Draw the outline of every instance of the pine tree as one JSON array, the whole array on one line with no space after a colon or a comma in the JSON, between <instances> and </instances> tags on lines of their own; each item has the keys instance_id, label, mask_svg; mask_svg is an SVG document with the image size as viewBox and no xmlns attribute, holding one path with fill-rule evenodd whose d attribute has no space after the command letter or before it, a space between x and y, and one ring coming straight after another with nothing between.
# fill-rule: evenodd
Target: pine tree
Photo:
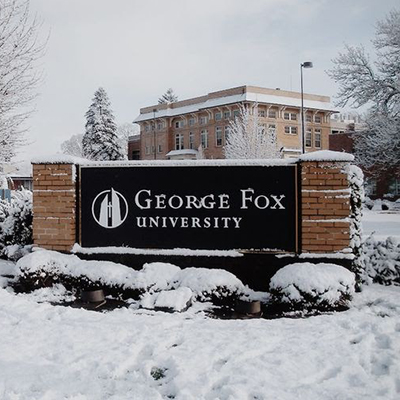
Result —
<instances>
[{"instance_id":1,"label":"pine tree","mask_svg":"<svg viewBox=\"0 0 400 400\"><path fill-rule=\"evenodd\" d=\"M117 127L114 121L114 117L110 108L110 102L104 88L99 88L95 93L92 103L86 114L87 121L85 127L86 131L83 137L82 145L83 155L86 158L99 161L120 160L124 159L123 152L119 144L117 133Z\"/></svg>"},{"instance_id":2,"label":"pine tree","mask_svg":"<svg viewBox=\"0 0 400 400\"><path fill-rule=\"evenodd\" d=\"M252 109L252 114L249 107L241 105L238 116L229 124L229 134L226 140L226 144L224 150L226 159L267 159L282 158L278 148L276 133L274 129L267 129L260 122L258 116L258 108L257 104Z\"/></svg>"},{"instance_id":3,"label":"pine tree","mask_svg":"<svg viewBox=\"0 0 400 400\"><path fill-rule=\"evenodd\" d=\"M159 98L158 103L161 104L168 104L173 103L178 101L178 97L174 92L172 88L170 88Z\"/></svg>"}]
</instances>

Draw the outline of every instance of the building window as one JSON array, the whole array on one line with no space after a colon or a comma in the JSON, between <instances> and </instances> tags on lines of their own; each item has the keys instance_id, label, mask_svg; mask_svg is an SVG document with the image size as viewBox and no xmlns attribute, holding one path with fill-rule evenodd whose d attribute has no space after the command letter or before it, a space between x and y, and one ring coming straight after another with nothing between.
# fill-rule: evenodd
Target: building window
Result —
<instances>
[{"instance_id":1,"label":"building window","mask_svg":"<svg viewBox=\"0 0 400 400\"><path fill-rule=\"evenodd\" d=\"M224 114L224 119L226 119L230 118L231 114L231 112L229 111L225 111Z\"/></svg>"},{"instance_id":2,"label":"building window","mask_svg":"<svg viewBox=\"0 0 400 400\"><path fill-rule=\"evenodd\" d=\"M189 121L189 126L194 126L195 124L195 118L190 118Z\"/></svg>"},{"instance_id":3,"label":"building window","mask_svg":"<svg viewBox=\"0 0 400 400\"><path fill-rule=\"evenodd\" d=\"M201 133L201 146L204 148L208 148L208 131L206 130L202 130Z\"/></svg>"},{"instance_id":4,"label":"building window","mask_svg":"<svg viewBox=\"0 0 400 400\"><path fill-rule=\"evenodd\" d=\"M175 137L175 150L182 150L184 148L183 139L184 139L183 134L176 134Z\"/></svg>"},{"instance_id":5,"label":"building window","mask_svg":"<svg viewBox=\"0 0 400 400\"><path fill-rule=\"evenodd\" d=\"M274 124L269 124L268 127L268 131L274 134L276 133L276 125Z\"/></svg>"},{"instance_id":6,"label":"building window","mask_svg":"<svg viewBox=\"0 0 400 400\"><path fill-rule=\"evenodd\" d=\"M152 153L153 155L155 152L155 146L153 146L151 147Z\"/></svg>"},{"instance_id":7,"label":"building window","mask_svg":"<svg viewBox=\"0 0 400 400\"><path fill-rule=\"evenodd\" d=\"M312 133L311 129L307 129L305 135L305 146L307 147L311 147L312 145Z\"/></svg>"},{"instance_id":8,"label":"building window","mask_svg":"<svg viewBox=\"0 0 400 400\"><path fill-rule=\"evenodd\" d=\"M265 110L259 110L258 113L258 117L265 117Z\"/></svg>"},{"instance_id":9,"label":"building window","mask_svg":"<svg viewBox=\"0 0 400 400\"><path fill-rule=\"evenodd\" d=\"M180 128L184 127L184 121L182 120L178 120L180 121L176 121L175 124L175 128Z\"/></svg>"},{"instance_id":10,"label":"building window","mask_svg":"<svg viewBox=\"0 0 400 400\"><path fill-rule=\"evenodd\" d=\"M200 118L200 125L204 125L208 123L208 117L204 116L203 116L201 117Z\"/></svg>"},{"instance_id":11,"label":"building window","mask_svg":"<svg viewBox=\"0 0 400 400\"><path fill-rule=\"evenodd\" d=\"M265 134L266 126L263 124L259 125L257 128L257 132L259 136L263 136Z\"/></svg>"},{"instance_id":12,"label":"building window","mask_svg":"<svg viewBox=\"0 0 400 400\"><path fill-rule=\"evenodd\" d=\"M317 123L321 123L321 116L317 115L315 115L314 118L314 122Z\"/></svg>"},{"instance_id":13,"label":"building window","mask_svg":"<svg viewBox=\"0 0 400 400\"><path fill-rule=\"evenodd\" d=\"M194 149L194 134L195 133L191 132L189 134L189 149Z\"/></svg>"},{"instance_id":14,"label":"building window","mask_svg":"<svg viewBox=\"0 0 400 400\"><path fill-rule=\"evenodd\" d=\"M285 112L284 115L284 119L287 120L295 120L293 121L297 120L297 114L295 113Z\"/></svg>"},{"instance_id":15,"label":"building window","mask_svg":"<svg viewBox=\"0 0 400 400\"><path fill-rule=\"evenodd\" d=\"M298 131L297 133L297 127L295 126L285 126L284 130L285 132L285 134L297 135Z\"/></svg>"},{"instance_id":16,"label":"building window","mask_svg":"<svg viewBox=\"0 0 400 400\"><path fill-rule=\"evenodd\" d=\"M305 121L309 123L313 122L312 121L312 117L311 114L308 114L308 112L305 116Z\"/></svg>"},{"instance_id":17,"label":"building window","mask_svg":"<svg viewBox=\"0 0 400 400\"><path fill-rule=\"evenodd\" d=\"M233 115L234 118L238 117L240 113L239 110L234 110Z\"/></svg>"},{"instance_id":18,"label":"building window","mask_svg":"<svg viewBox=\"0 0 400 400\"><path fill-rule=\"evenodd\" d=\"M399 195L400 193L400 179L396 178L393 178L390 182L388 190L389 192L389 194L395 195ZM376 183L375 184L376 186Z\"/></svg>"},{"instance_id":19,"label":"building window","mask_svg":"<svg viewBox=\"0 0 400 400\"><path fill-rule=\"evenodd\" d=\"M229 126L225 126L224 130L225 142L226 145L227 141L227 140L229 136L230 131L230 127Z\"/></svg>"},{"instance_id":20,"label":"building window","mask_svg":"<svg viewBox=\"0 0 400 400\"><path fill-rule=\"evenodd\" d=\"M140 151L138 150L133 150L131 154L131 160L140 160Z\"/></svg>"},{"instance_id":21,"label":"building window","mask_svg":"<svg viewBox=\"0 0 400 400\"><path fill-rule=\"evenodd\" d=\"M160 130L164 129L165 125L164 127L164 122L159 122L157 125L157 129Z\"/></svg>"},{"instance_id":22,"label":"building window","mask_svg":"<svg viewBox=\"0 0 400 400\"><path fill-rule=\"evenodd\" d=\"M218 121L222 119L222 114L221 112L217 112L216 114L215 112L215 120Z\"/></svg>"},{"instance_id":23,"label":"building window","mask_svg":"<svg viewBox=\"0 0 400 400\"><path fill-rule=\"evenodd\" d=\"M276 118L276 110L270 109L268 111L268 117L271 118Z\"/></svg>"},{"instance_id":24,"label":"building window","mask_svg":"<svg viewBox=\"0 0 400 400\"><path fill-rule=\"evenodd\" d=\"M319 129L315 129L314 134L314 146L317 148L321 148L321 130Z\"/></svg>"},{"instance_id":25,"label":"building window","mask_svg":"<svg viewBox=\"0 0 400 400\"><path fill-rule=\"evenodd\" d=\"M158 153L162 153L162 145L160 144L158 144Z\"/></svg>"},{"instance_id":26,"label":"building window","mask_svg":"<svg viewBox=\"0 0 400 400\"><path fill-rule=\"evenodd\" d=\"M145 132L148 132L149 130L149 125L146 125L145 128Z\"/></svg>"},{"instance_id":27,"label":"building window","mask_svg":"<svg viewBox=\"0 0 400 400\"><path fill-rule=\"evenodd\" d=\"M150 154L150 146L146 146L145 149L145 154L148 155Z\"/></svg>"},{"instance_id":28,"label":"building window","mask_svg":"<svg viewBox=\"0 0 400 400\"><path fill-rule=\"evenodd\" d=\"M222 133L222 127L216 127L215 131L216 145L217 146L219 147L222 146L223 142Z\"/></svg>"}]
</instances>

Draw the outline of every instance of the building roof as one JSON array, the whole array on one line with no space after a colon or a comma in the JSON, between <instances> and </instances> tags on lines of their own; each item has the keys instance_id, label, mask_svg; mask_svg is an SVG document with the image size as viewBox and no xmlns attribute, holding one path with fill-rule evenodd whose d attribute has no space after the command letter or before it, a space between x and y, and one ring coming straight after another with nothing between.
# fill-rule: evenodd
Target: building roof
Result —
<instances>
[{"instance_id":1,"label":"building roof","mask_svg":"<svg viewBox=\"0 0 400 400\"><path fill-rule=\"evenodd\" d=\"M295 92L249 86L243 86L241 87L229 89L218 92L209 93L208 95L192 99L181 101L167 105L165 104L146 107L140 110L140 115L133 121L136 123L157 118L171 117L184 114L188 114L211 108L244 102L257 102L261 104L271 104L285 106L300 107L301 99L299 92ZM335 112L330 102L330 98L326 96L304 94L304 108L309 109Z\"/></svg>"}]
</instances>

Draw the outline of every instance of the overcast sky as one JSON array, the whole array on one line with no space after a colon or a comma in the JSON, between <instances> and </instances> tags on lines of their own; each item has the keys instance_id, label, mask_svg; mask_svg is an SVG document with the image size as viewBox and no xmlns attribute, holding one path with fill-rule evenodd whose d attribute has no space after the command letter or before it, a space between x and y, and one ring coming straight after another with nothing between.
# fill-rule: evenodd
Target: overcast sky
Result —
<instances>
[{"instance_id":1,"label":"overcast sky","mask_svg":"<svg viewBox=\"0 0 400 400\"><path fill-rule=\"evenodd\" d=\"M134 121L141 107L156 104L159 97L171 86L181 100L214 91L246 84L300 91L299 64L304 61L312 61L315 68L305 70L305 92L333 96L337 93L337 86L324 72L332 66L331 61L346 43L356 45L363 43L368 49L374 34L376 22L397 6L398 0L167 0L31 0L31 10L43 20L42 33L50 36L46 54L42 60L44 79L36 106L37 112L30 120L28 137L31 143L20 155L21 159L60 152L60 144L75 134L84 133L85 115L95 91L101 86L108 92L117 124Z\"/></svg>"}]
</instances>

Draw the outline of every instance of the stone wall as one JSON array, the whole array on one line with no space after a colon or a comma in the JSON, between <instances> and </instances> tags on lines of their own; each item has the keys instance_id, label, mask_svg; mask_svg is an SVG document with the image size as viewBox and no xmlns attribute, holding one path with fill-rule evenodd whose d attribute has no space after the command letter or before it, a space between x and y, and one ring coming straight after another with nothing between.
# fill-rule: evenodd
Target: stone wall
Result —
<instances>
[{"instance_id":1,"label":"stone wall","mask_svg":"<svg viewBox=\"0 0 400 400\"><path fill-rule=\"evenodd\" d=\"M60 164L34 164L33 167L33 236L34 244L47 249L61 251L70 251L76 240L76 199L75 166L72 164Z\"/></svg>"}]
</instances>

